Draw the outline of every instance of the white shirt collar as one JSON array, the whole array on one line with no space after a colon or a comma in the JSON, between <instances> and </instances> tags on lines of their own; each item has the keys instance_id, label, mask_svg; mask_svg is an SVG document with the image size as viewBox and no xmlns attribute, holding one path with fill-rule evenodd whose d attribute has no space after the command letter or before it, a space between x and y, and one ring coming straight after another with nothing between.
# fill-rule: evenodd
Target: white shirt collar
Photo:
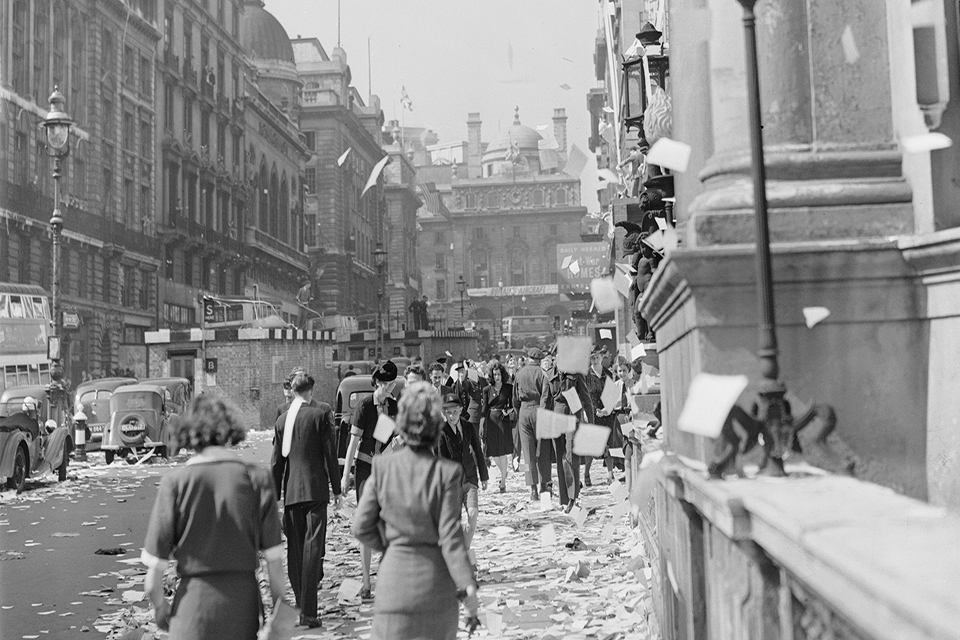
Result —
<instances>
[{"instance_id":1,"label":"white shirt collar","mask_svg":"<svg viewBox=\"0 0 960 640\"><path fill-rule=\"evenodd\" d=\"M223 460L237 460L236 452L221 446L209 446L186 461L185 465L199 464L204 463L215 462Z\"/></svg>"}]
</instances>

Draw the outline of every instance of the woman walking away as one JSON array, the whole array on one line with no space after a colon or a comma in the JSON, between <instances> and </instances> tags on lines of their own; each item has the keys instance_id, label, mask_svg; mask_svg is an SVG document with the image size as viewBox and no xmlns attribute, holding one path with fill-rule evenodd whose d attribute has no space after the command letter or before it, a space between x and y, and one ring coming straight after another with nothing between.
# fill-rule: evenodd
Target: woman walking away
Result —
<instances>
[{"instance_id":1,"label":"woman walking away","mask_svg":"<svg viewBox=\"0 0 960 640\"><path fill-rule=\"evenodd\" d=\"M506 492L506 479L510 464L510 458L514 450L512 433L516 418L516 411L513 407L513 386L509 384L506 369L497 361L493 361L490 370L491 383L482 390L481 429L486 441L487 454L496 464L500 473L499 489L501 494Z\"/></svg>"},{"instance_id":2,"label":"woman walking away","mask_svg":"<svg viewBox=\"0 0 960 640\"><path fill-rule=\"evenodd\" d=\"M353 521L352 532L365 545L385 553L379 568L372 632L373 640L452 640L456 638L458 623L458 595L463 598L468 614L475 619L478 607L477 584L469 563L461 522L462 486L461 465L434 456L444 421L439 393L426 382L409 385L401 396L397 427L408 445L391 456L376 456Z\"/></svg>"},{"instance_id":3,"label":"woman walking away","mask_svg":"<svg viewBox=\"0 0 960 640\"><path fill-rule=\"evenodd\" d=\"M193 400L174 427L173 440L181 448L193 448L198 452L184 466L163 477L151 514L141 559L148 568L144 588L155 608L156 624L162 629L170 628L169 640L201 640L223 638L256 639L263 607L256 575L259 551L264 553L274 603L281 599L285 586L283 576L281 530L272 478L266 469L244 463L225 447L241 442L246 435L238 411L222 399L203 394ZM176 561L180 582L172 606L163 597L163 575L171 555Z\"/></svg>"}]
</instances>

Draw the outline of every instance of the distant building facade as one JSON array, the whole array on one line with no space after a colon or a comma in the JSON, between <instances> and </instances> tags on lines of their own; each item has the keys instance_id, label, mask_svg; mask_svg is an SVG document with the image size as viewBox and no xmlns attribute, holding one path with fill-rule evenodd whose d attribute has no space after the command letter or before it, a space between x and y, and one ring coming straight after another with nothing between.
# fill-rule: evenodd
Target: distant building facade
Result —
<instances>
[{"instance_id":1,"label":"distant building facade","mask_svg":"<svg viewBox=\"0 0 960 640\"><path fill-rule=\"evenodd\" d=\"M499 132L489 143L482 143L480 114L469 114L465 164L451 165L445 156L438 165L418 168L418 183L433 182L440 195L441 206L434 212L422 207L417 218L421 228L417 248L424 294L431 300L430 313L432 321L446 327L460 327L467 322L498 337L501 318L513 315L549 315L561 322L570 318L573 311L585 308L586 302L558 295L557 244L580 241L581 222L587 212L580 202L580 178L562 172L567 157L566 118L563 108L555 110L552 129L546 136L520 123L519 112L511 126ZM463 276L463 318L460 312L461 301L459 279Z\"/></svg>"}]
</instances>

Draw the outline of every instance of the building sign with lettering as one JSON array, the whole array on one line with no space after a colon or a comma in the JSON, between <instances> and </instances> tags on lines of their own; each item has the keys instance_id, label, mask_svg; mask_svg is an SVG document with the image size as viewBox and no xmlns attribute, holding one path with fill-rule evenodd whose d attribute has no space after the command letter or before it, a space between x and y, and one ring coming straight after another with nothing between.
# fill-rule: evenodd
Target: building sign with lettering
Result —
<instances>
[{"instance_id":1,"label":"building sign with lettering","mask_svg":"<svg viewBox=\"0 0 960 640\"><path fill-rule=\"evenodd\" d=\"M496 287L476 288L467 289L466 293L470 297L503 297L533 295L544 295L557 294L559 291L558 285L554 284L538 285Z\"/></svg>"},{"instance_id":2,"label":"building sign with lettering","mask_svg":"<svg viewBox=\"0 0 960 640\"><path fill-rule=\"evenodd\" d=\"M589 293L592 279L608 276L611 268L610 253L610 242L590 242L588 243L570 243L557 245L557 265L559 288L559 293Z\"/></svg>"}]
</instances>

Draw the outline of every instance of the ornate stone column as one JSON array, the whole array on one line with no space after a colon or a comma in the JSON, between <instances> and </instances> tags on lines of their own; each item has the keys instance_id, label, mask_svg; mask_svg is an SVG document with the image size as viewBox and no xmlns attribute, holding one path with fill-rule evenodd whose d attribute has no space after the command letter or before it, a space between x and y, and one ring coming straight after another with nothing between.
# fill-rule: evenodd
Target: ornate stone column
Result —
<instances>
[{"instance_id":1,"label":"ornate stone column","mask_svg":"<svg viewBox=\"0 0 960 640\"><path fill-rule=\"evenodd\" d=\"M762 0L756 7L760 74L772 241L777 242L876 237L910 233L914 227L911 189L902 173L902 159L894 136L885 3L874 0L852 0L841 3L828 0ZM690 164L701 184L686 176L678 182L678 209L686 224L687 247L753 243L753 229L741 7L733 0L689 0L681 3L672 25L680 25L684 13L709 18L709 35L701 27L673 35L674 87L681 84L679 71L686 66L707 65L707 86L697 90L699 100L674 99L676 136L698 148ZM701 39L688 48L679 45L678 38L694 40Z\"/></svg>"}]
</instances>

